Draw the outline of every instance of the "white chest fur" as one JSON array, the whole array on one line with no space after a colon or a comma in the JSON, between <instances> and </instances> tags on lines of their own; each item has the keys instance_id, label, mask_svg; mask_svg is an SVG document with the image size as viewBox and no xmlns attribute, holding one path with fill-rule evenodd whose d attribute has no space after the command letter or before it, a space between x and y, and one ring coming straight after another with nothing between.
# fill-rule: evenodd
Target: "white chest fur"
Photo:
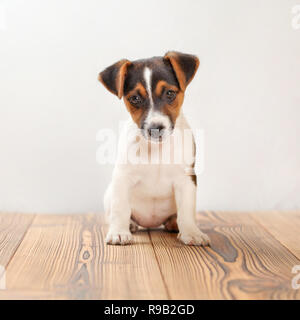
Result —
<instances>
[{"instance_id":1,"label":"white chest fur","mask_svg":"<svg viewBox=\"0 0 300 320\"><path fill-rule=\"evenodd\" d=\"M128 188L128 192L131 214L133 219L140 225L144 227L156 227L162 224L170 216L177 212L174 191L174 180L180 176L185 175L186 169L190 168L193 159L187 159L183 156L184 150L184 145L178 146L172 138L168 141L168 146L161 144L152 144L140 137L139 131L132 122L128 122L123 131L120 141L119 146L117 163L114 170L112 183L108 189L105 196L105 205L106 211L109 211L111 201L115 201L117 199L111 199L110 190L115 180L120 180L120 176L126 177L130 184L114 186L117 188ZM175 130L181 130L190 129L182 114L177 120ZM138 135L141 139L138 150L135 148L136 138ZM183 155L176 158L174 153L176 148L176 153ZM193 141L184 141L192 146ZM191 151L190 156L194 156Z\"/></svg>"}]
</instances>

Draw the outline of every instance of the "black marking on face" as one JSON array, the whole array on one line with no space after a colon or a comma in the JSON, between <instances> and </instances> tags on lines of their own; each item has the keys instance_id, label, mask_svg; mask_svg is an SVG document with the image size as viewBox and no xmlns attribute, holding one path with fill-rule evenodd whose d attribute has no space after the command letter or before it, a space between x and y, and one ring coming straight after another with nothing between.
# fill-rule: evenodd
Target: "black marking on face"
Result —
<instances>
[{"instance_id":1,"label":"black marking on face","mask_svg":"<svg viewBox=\"0 0 300 320\"><path fill-rule=\"evenodd\" d=\"M146 89L146 85L144 77L144 70L147 66L152 72L152 80L151 85L152 89L156 87L157 81L164 80L170 84L175 86L179 87L176 77L169 61L164 59L161 57L156 57L148 59L134 61L127 69L127 74L124 85L124 95L126 96L130 91L134 89L137 83L141 82Z\"/></svg>"}]
</instances>

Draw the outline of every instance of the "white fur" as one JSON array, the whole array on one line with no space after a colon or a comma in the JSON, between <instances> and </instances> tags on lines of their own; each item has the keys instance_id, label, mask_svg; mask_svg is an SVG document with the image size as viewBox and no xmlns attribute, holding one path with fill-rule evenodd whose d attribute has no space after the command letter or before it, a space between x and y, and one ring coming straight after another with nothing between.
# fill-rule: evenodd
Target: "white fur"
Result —
<instances>
[{"instance_id":1,"label":"white fur","mask_svg":"<svg viewBox=\"0 0 300 320\"><path fill-rule=\"evenodd\" d=\"M106 238L106 242L112 244L125 244L131 242L132 238L129 228L131 218L141 226L146 227L156 227L161 225L167 218L176 213L180 240L187 244L200 245L206 245L209 241L208 237L196 227L195 216L196 187L190 176L186 174L192 166L184 163L170 164L163 164L160 158L157 164L143 164L143 161L139 164L128 163L124 164L124 160L133 144L136 136L141 137L140 130L132 120L129 120L122 134L119 146L117 163L114 169L112 180L105 194L104 201L105 210L109 217L110 227ZM151 156L156 154L162 144L154 144L142 138L141 143L147 149L151 144ZM175 128L179 130L189 129L189 127L182 113L178 118L176 122ZM171 148L174 148L174 142L171 135L169 142ZM149 75L149 71L145 71L145 75ZM127 138L130 131L130 139ZM140 155L141 161L144 155Z\"/></svg>"},{"instance_id":2,"label":"white fur","mask_svg":"<svg viewBox=\"0 0 300 320\"><path fill-rule=\"evenodd\" d=\"M151 128L152 125L158 123L162 124L165 128L167 133L171 128L171 122L168 116L165 115L160 112L154 110L154 105L153 100L151 83L152 79L152 70L147 67L145 67L144 72L144 78L146 85L146 89L149 97L150 103L150 109L147 116L145 120L145 129L146 131Z\"/></svg>"},{"instance_id":3,"label":"white fur","mask_svg":"<svg viewBox=\"0 0 300 320\"><path fill-rule=\"evenodd\" d=\"M145 67L144 72L144 79L146 83L146 89L149 97L150 103L150 107L152 110L154 106L153 102L152 91L151 83L152 79L152 70L147 67Z\"/></svg>"}]
</instances>

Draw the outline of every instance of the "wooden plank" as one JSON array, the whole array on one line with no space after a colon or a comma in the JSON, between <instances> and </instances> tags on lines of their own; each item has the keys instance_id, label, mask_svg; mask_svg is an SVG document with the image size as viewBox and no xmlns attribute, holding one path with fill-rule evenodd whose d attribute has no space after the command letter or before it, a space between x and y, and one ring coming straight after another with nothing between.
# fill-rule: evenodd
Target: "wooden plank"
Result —
<instances>
[{"instance_id":1,"label":"wooden plank","mask_svg":"<svg viewBox=\"0 0 300 320\"><path fill-rule=\"evenodd\" d=\"M251 216L278 240L292 252L300 260L300 211L280 212L269 211L267 212L256 212L251 214Z\"/></svg>"},{"instance_id":2,"label":"wooden plank","mask_svg":"<svg viewBox=\"0 0 300 320\"><path fill-rule=\"evenodd\" d=\"M108 246L103 242L106 228L100 215L88 214L90 215L41 215L37 216L10 263L6 273L8 294L24 299L34 296L38 296L38 292L44 292L41 298L49 295L53 298L68 299L166 299L167 295L149 237L147 232L139 232L135 237L136 243L130 246Z\"/></svg>"},{"instance_id":3,"label":"wooden plank","mask_svg":"<svg viewBox=\"0 0 300 320\"><path fill-rule=\"evenodd\" d=\"M35 215L29 214L0 213L0 266L6 267L17 249L25 234L33 220L34 216Z\"/></svg>"},{"instance_id":4,"label":"wooden plank","mask_svg":"<svg viewBox=\"0 0 300 320\"><path fill-rule=\"evenodd\" d=\"M60 293L53 291L49 291L41 290L43 291L33 290L0 290L0 300L63 300L67 299L67 297L64 293Z\"/></svg>"},{"instance_id":5,"label":"wooden plank","mask_svg":"<svg viewBox=\"0 0 300 320\"><path fill-rule=\"evenodd\" d=\"M152 231L150 234L162 273L170 295L171 299L300 299L300 290L292 290L291 281L293 276L291 272L293 265L299 265L300 261L279 242L254 221L248 214L234 213L219 213L207 212L200 215L199 221L203 230L208 233L212 241L211 248L193 247L185 246L178 242L175 234L167 234L162 231Z\"/></svg>"},{"instance_id":6,"label":"wooden plank","mask_svg":"<svg viewBox=\"0 0 300 320\"><path fill-rule=\"evenodd\" d=\"M107 246L103 253L99 258L98 266L102 265L100 277L104 280L97 279L98 283L102 283L103 288L102 297L104 299L168 299L169 297L163 281L151 242L147 231L143 230L134 234L134 244L129 246ZM108 229L104 226L101 233L101 243L105 242L103 236Z\"/></svg>"}]
</instances>

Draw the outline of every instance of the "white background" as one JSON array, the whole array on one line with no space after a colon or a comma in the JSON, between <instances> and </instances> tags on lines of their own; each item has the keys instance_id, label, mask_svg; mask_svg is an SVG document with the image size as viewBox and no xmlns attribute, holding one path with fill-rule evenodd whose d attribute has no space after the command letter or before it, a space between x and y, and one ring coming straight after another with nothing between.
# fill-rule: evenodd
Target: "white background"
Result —
<instances>
[{"instance_id":1,"label":"white background","mask_svg":"<svg viewBox=\"0 0 300 320\"><path fill-rule=\"evenodd\" d=\"M295 209L300 207L300 29L292 29L292 8L300 1L278 0L228 0L224 1L174 0L145 1L47 0L0 0L1 15L0 34L0 210L9 211L64 213L95 211L102 211L102 195L111 177L112 166L99 166L96 161L97 142L96 135L100 128L118 128L118 121L128 118L123 103L107 91L97 81L98 72L121 58L135 59L161 55L171 49L199 55L201 63L198 73L188 89L183 109L193 128L202 128L205 132L205 171L198 179L198 208L214 210L242 210Z\"/></svg>"}]
</instances>

